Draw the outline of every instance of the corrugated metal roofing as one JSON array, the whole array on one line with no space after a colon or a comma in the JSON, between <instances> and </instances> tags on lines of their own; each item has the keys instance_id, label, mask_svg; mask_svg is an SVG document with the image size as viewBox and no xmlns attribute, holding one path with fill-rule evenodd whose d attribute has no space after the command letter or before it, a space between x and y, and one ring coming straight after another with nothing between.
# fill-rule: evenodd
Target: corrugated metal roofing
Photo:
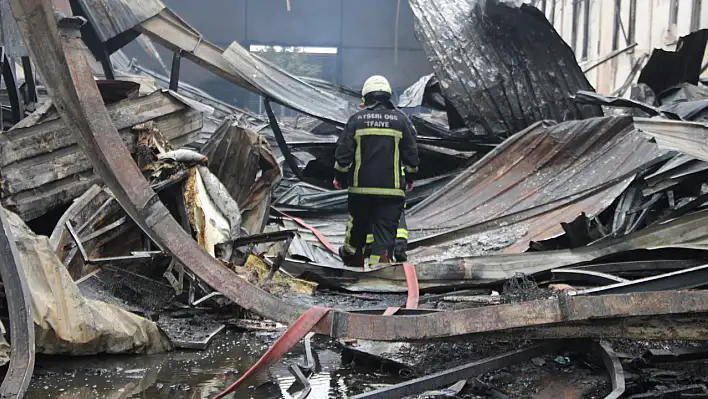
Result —
<instances>
[{"instance_id":1,"label":"corrugated metal roofing","mask_svg":"<svg viewBox=\"0 0 708 399\"><path fill-rule=\"evenodd\" d=\"M95 29L101 41L106 42L115 37L133 28L161 12L166 6L159 0L78 0L89 21Z\"/></svg>"},{"instance_id":2,"label":"corrugated metal roofing","mask_svg":"<svg viewBox=\"0 0 708 399\"><path fill-rule=\"evenodd\" d=\"M546 119L564 121L603 115L600 107L575 104L569 97L580 90L593 90L576 61L572 51L538 9L526 5L518 7L493 0L409 0L416 19L416 32L422 43L446 97L454 106L474 134L507 136L523 129L535 122Z\"/></svg>"}]
</instances>

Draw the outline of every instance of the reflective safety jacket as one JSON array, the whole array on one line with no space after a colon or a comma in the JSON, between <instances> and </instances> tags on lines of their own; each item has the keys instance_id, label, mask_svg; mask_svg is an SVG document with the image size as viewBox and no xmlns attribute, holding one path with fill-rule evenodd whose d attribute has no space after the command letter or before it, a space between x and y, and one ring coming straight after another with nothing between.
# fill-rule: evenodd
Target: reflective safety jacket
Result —
<instances>
[{"instance_id":1,"label":"reflective safety jacket","mask_svg":"<svg viewBox=\"0 0 708 399\"><path fill-rule=\"evenodd\" d=\"M418 170L419 162L415 130L407 115L391 106L380 103L361 111L351 117L338 141L335 156L335 167L337 179L340 183L348 185L350 194L359 194L391 196L405 196L405 187L406 181L412 182L415 174Z\"/></svg>"}]
</instances>

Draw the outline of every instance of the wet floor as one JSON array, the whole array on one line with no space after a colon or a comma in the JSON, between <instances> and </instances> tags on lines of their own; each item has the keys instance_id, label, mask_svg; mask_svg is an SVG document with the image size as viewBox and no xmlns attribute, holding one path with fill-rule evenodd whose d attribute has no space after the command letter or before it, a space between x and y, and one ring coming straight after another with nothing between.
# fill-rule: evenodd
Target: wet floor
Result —
<instances>
[{"instance_id":1,"label":"wet floor","mask_svg":"<svg viewBox=\"0 0 708 399\"><path fill-rule=\"evenodd\" d=\"M78 358L56 357L38 357L34 376L26 396L28 399L51 398L168 398L185 399L210 398L233 382L259 358L277 337L272 333L247 333L224 331L206 351L177 351L166 354L146 356L124 356L110 355ZM313 389L308 399L346 398L371 389L403 381L398 377L349 364L343 364L339 349L328 341L314 339L313 345L318 363L317 371L309 380ZM250 387L241 388L228 398L251 398L255 399L298 398L303 388L295 384L295 377L288 371L288 365L297 361L304 363L304 345L298 345L286 358L269 369L267 375L256 377L249 382Z\"/></svg>"}]
</instances>

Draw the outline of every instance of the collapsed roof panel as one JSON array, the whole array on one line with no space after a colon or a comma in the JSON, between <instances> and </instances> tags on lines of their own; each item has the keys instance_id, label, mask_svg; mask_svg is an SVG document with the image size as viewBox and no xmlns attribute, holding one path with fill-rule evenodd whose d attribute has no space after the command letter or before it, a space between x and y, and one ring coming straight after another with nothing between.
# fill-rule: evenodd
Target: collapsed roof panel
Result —
<instances>
[{"instance_id":1,"label":"collapsed roof panel","mask_svg":"<svg viewBox=\"0 0 708 399\"><path fill-rule=\"evenodd\" d=\"M102 42L106 42L137 26L161 12L166 6L159 0L122 0L118 1L110 0L77 0L86 16L97 33Z\"/></svg>"},{"instance_id":2,"label":"collapsed roof panel","mask_svg":"<svg viewBox=\"0 0 708 399\"><path fill-rule=\"evenodd\" d=\"M519 215L520 220L543 214L551 223L534 222L533 233L525 234L523 241L547 238L563 232L558 225L563 221L569 222L582 212L594 216L612 203L613 198L606 198L609 194L618 195L624 190L615 188L627 184L635 172L656 161L663 152L635 130L630 117L606 117L567 122L555 125L538 123L510 138L438 192L410 211L410 226L423 229L421 236L430 235L442 231L469 230L474 226L493 221L502 226L501 220ZM583 203L583 207L575 206L570 208L575 214L566 209L569 205ZM585 201L593 196L597 200Z\"/></svg>"},{"instance_id":3,"label":"collapsed roof panel","mask_svg":"<svg viewBox=\"0 0 708 399\"><path fill-rule=\"evenodd\" d=\"M225 51L204 39L201 33L189 25L169 9L165 9L153 18L141 24L137 29L158 43L194 62L217 75L261 96L271 98L281 104L298 111L338 125L344 125L350 116L357 111L357 104L352 103L347 99L353 97L339 88L328 91L321 84L317 87L304 81L251 53L235 42Z\"/></svg>"},{"instance_id":4,"label":"collapsed roof panel","mask_svg":"<svg viewBox=\"0 0 708 399\"><path fill-rule=\"evenodd\" d=\"M670 150L678 151L704 161L708 163L708 125L700 123L654 119L636 118L635 123L638 129L654 139L660 147Z\"/></svg>"},{"instance_id":5,"label":"collapsed roof panel","mask_svg":"<svg viewBox=\"0 0 708 399\"><path fill-rule=\"evenodd\" d=\"M347 101L348 96L334 94L304 82L291 74L248 51L235 41L224 51L223 55L236 72L261 91L263 95L272 98L280 103L308 114L341 124L345 124L349 117L358 110L356 104Z\"/></svg>"},{"instance_id":6,"label":"collapsed roof panel","mask_svg":"<svg viewBox=\"0 0 708 399\"><path fill-rule=\"evenodd\" d=\"M446 97L463 117L474 135L510 135L527 127L537 121L547 119L563 121L603 115L600 107L574 104L569 96L580 90L594 90L576 62L572 51L557 33L539 10L529 6L516 7L493 0L482 1L476 0L409 0L416 18L416 31L422 42Z\"/></svg>"}]
</instances>

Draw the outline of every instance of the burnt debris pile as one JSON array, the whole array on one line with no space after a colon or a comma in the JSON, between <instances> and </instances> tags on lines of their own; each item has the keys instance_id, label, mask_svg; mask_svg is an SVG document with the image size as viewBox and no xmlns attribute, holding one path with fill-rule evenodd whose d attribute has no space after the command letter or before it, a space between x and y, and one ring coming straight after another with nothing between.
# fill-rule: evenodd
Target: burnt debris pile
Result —
<instances>
[{"instance_id":1,"label":"burnt debris pile","mask_svg":"<svg viewBox=\"0 0 708 399\"><path fill-rule=\"evenodd\" d=\"M360 94L325 81L296 77L235 43L221 50L158 0L79 0L58 6L47 0L1 2L3 53L2 131L0 135L0 270L5 292L1 302L0 363L10 364L0 394L22 396L29 383L35 355L155 354L179 348L205 349L224 328L262 329L272 321L292 327L226 394L278 359L304 337L308 361L290 366L305 398L311 389L307 378L315 370L311 334L331 336L350 360L406 377L403 383L359 394L358 398L431 397L516 397L558 390L610 398L708 397L705 369L708 310L708 183L708 85L701 80L708 30L700 30L678 40L677 51L658 50L641 61L622 97L594 91L570 48L536 7L498 0L411 0L416 33L434 70L403 92L396 101L416 125L421 162L420 180L407 198L408 263L357 268L344 266L337 253L347 221L347 194L332 187L335 144L348 118L359 110ZM237 108L179 80L182 57L263 98L263 113ZM171 70L157 73L128 59L120 49L136 39L153 51L155 43L175 53ZM299 117L276 116L273 103L299 112Z\"/></svg>"}]
</instances>

